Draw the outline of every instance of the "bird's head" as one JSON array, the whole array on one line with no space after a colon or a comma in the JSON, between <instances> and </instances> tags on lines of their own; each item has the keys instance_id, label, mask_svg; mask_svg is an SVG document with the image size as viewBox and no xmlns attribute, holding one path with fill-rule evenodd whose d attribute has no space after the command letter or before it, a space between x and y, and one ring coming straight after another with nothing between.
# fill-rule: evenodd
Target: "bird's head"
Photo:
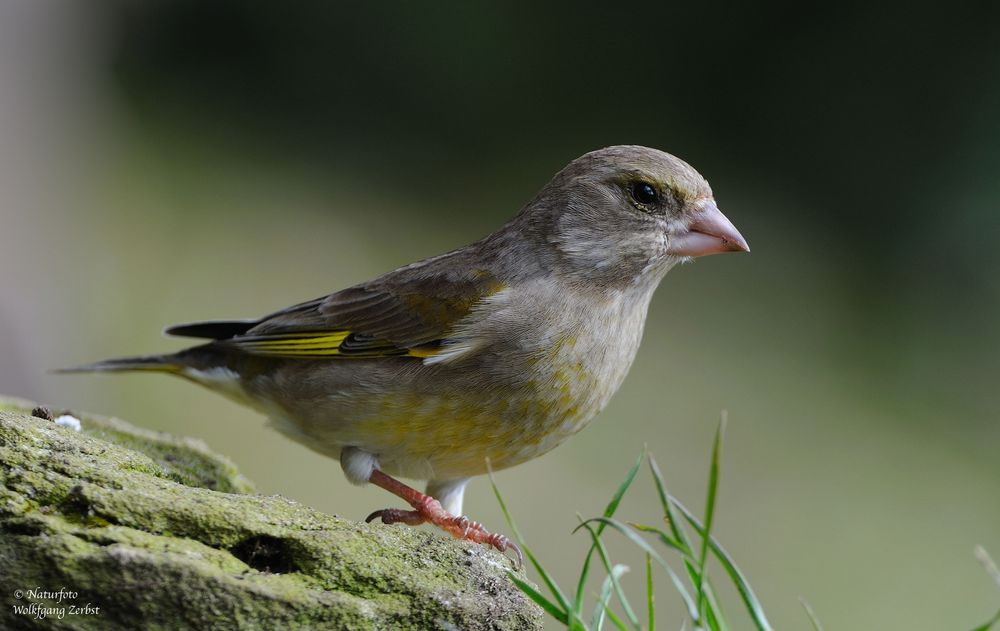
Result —
<instances>
[{"instance_id":1,"label":"bird's head","mask_svg":"<svg viewBox=\"0 0 1000 631\"><path fill-rule=\"evenodd\" d=\"M726 252L750 251L747 243L730 221L719 210L707 181L687 163L665 152L640 146L613 146L586 154L575 160L556 175L525 209L521 216L534 224L537 233L555 248L560 271L590 282L610 287L658 281L674 264L693 257Z\"/></svg>"}]
</instances>

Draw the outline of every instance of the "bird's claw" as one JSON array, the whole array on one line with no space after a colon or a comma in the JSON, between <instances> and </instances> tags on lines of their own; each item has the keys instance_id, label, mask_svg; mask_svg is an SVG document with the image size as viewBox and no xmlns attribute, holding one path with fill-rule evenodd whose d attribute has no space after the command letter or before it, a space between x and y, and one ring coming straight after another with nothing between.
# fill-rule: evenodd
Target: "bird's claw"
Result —
<instances>
[{"instance_id":1,"label":"bird's claw","mask_svg":"<svg viewBox=\"0 0 1000 631\"><path fill-rule=\"evenodd\" d=\"M519 571L523 568L524 562L524 557L519 547L505 536L498 533L493 533L489 535L488 542L491 545L505 556L508 550L512 550L515 556L513 558L509 557L513 565L515 570Z\"/></svg>"},{"instance_id":2,"label":"bird's claw","mask_svg":"<svg viewBox=\"0 0 1000 631\"><path fill-rule=\"evenodd\" d=\"M445 511L436 500L429 497L430 501L423 502L414 510L408 510L388 508L375 511L366 517L365 522L370 523L378 518L383 524L404 523L408 525L417 525L430 522L458 538L490 546L506 556L507 550L513 550L515 556L511 560L516 570L523 568L523 555L520 549L504 535L487 531L483 525L464 516L452 516Z\"/></svg>"},{"instance_id":3,"label":"bird's claw","mask_svg":"<svg viewBox=\"0 0 1000 631\"><path fill-rule=\"evenodd\" d=\"M418 511L413 511L387 508L375 511L365 518L366 523L370 523L376 519L380 519L383 524L404 523L410 525L418 525L423 523L428 520Z\"/></svg>"}]
</instances>

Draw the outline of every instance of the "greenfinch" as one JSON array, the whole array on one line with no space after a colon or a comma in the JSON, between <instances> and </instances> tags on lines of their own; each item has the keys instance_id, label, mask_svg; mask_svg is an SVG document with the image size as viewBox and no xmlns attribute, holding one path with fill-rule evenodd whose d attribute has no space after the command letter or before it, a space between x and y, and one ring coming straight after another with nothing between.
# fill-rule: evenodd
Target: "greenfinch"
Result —
<instances>
[{"instance_id":1,"label":"greenfinch","mask_svg":"<svg viewBox=\"0 0 1000 631\"><path fill-rule=\"evenodd\" d=\"M718 208L707 181L687 163L663 151L637 146L613 146L582 155L559 172L510 221L488 236L460 249L401 267L375 279L253 320L202 322L171 327L168 334L209 340L173 354L108 360L71 371L155 371L178 375L264 413L278 431L310 448L339 461L349 482L360 485L374 483L408 502L410 509L385 509L368 516L386 523L431 523L456 536L521 554L510 541L461 515L464 488L471 477L539 457L579 431L603 409L624 380L639 346L650 300L661 279L673 266L697 256L749 250L746 241ZM429 481L425 495L391 476Z\"/></svg>"}]
</instances>

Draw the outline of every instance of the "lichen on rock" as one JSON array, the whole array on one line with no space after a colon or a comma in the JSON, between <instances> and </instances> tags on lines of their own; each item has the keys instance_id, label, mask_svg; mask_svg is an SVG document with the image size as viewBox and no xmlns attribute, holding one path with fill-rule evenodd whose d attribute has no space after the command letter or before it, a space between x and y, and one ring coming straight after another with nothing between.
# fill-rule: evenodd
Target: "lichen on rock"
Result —
<instances>
[{"instance_id":1,"label":"lichen on rock","mask_svg":"<svg viewBox=\"0 0 1000 631\"><path fill-rule=\"evenodd\" d=\"M228 460L211 452L203 443L136 428L122 421L74 413L82 422L81 433L30 414L33 403L0 399L0 595L6 603L0 613L0 628L165 629L263 629L284 628L381 629L540 629L542 612L508 579L509 562L493 550L418 530L352 522L327 515L281 497L252 495L252 486ZM72 599L56 594L61 587L75 594Z\"/></svg>"}]
</instances>

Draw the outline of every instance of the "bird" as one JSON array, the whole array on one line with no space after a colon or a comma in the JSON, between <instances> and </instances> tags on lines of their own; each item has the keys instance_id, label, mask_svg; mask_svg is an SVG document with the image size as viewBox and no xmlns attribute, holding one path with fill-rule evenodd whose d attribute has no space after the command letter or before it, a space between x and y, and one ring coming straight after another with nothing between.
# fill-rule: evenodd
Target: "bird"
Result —
<instances>
[{"instance_id":1,"label":"bird","mask_svg":"<svg viewBox=\"0 0 1000 631\"><path fill-rule=\"evenodd\" d=\"M625 378L639 347L652 295L669 270L696 257L727 252L750 252L746 240L718 207L708 182L692 166L665 151L634 145L616 145L586 153L563 168L505 224L491 234L467 246L403 266L374 279L255 319L199 322L168 327L166 334L205 340L198 345L168 354L113 359L69 369L65 372L151 371L174 374L262 412L277 431L313 450L338 460L348 481L356 485L375 484L407 502L409 509L389 508L373 512L366 520L415 525L428 522L452 535L516 554L519 565L522 553L513 542L462 515L464 491L470 478L539 458L581 430L604 409ZM398 479L427 480L424 493Z\"/></svg>"}]
</instances>

